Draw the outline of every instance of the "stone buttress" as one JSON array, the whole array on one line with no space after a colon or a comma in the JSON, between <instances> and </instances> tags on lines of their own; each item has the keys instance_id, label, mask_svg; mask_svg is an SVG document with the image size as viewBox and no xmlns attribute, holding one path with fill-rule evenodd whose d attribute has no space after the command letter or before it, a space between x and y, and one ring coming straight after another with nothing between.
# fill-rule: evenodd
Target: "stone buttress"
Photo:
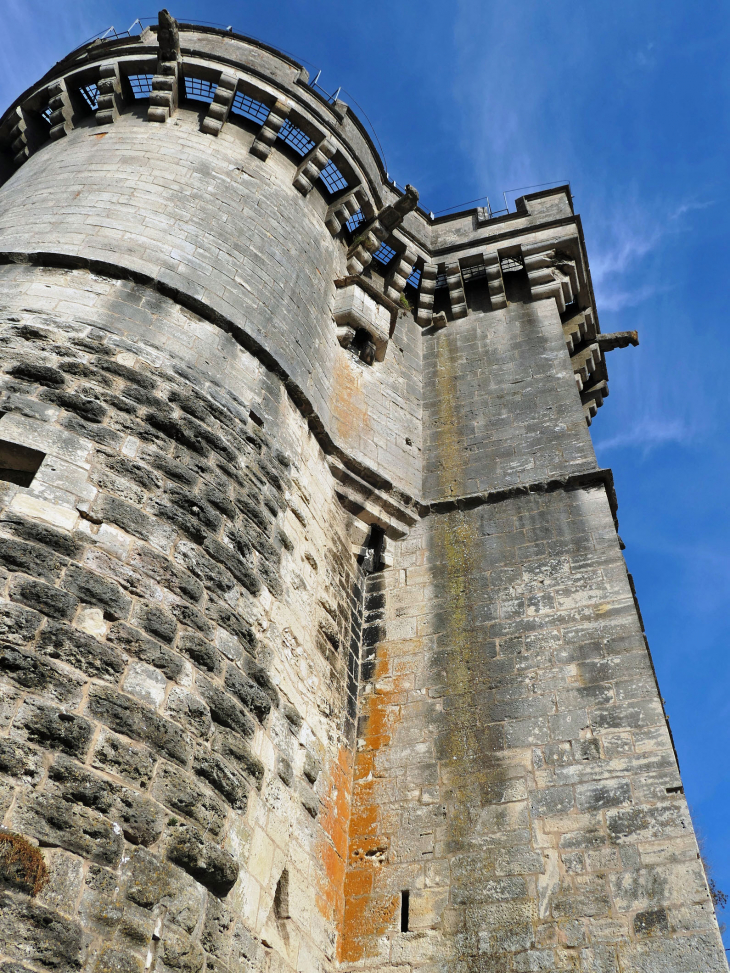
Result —
<instances>
[{"instance_id":1,"label":"stone buttress","mask_svg":"<svg viewBox=\"0 0 730 973\"><path fill-rule=\"evenodd\" d=\"M163 11L155 29L79 47L15 102L0 126L0 973L246 973L408 969L415 973L520 973L571 969L580 973L720 973L727 966L631 579L622 556L610 470L598 469L588 427L608 394L607 351L637 343L636 333L601 334L580 223L566 186L520 198L512 215L475 210L433 219L418 206L418 192L390 184L365 128L344 102L323 96L293 60L244 36L182 24Z\"/></svg>"}]
</instances>

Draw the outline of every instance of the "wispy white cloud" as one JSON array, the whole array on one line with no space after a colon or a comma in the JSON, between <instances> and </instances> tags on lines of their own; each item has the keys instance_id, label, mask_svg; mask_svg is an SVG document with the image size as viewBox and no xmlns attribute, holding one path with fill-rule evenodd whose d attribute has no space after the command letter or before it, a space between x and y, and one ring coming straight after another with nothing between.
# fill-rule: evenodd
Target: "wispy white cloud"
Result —
<instances>
[{"instance_id":1,"label":"wispy white cloud","mask_svg":"<svg viewBox=\"0 0 730 973\"><path fill-rule=\"evenodd\" d=\"M658 447L670 444L688 444L696 439L696 431L692 425L680 419L670 418L648 414L634 422L627 428L605 439L597 438L595 444L596 451L623 448L638 448L646 453Z\"/></svg>"},{"instance_id":2,"label":"wispy white cloud","mask_svg":"<svg viewBox=\"0 0 730 973\"><path fill-rule=\"evenodd\" d=\"M679 219L686 214L694 211L703 210L711 206L715 205L715 200L710 200L706 201L689 201L679 204L674 211L669 214L668 219L673 221Z\"/></svg>"},{"instance_id":3,"label":"wispy white cloud","mask_svg":"<svg viewBox=\"0 0 730 973\"><path fill-rule=\"evenodd\" d=\"M644 258L660 249L666 242L668 236L682 231L678 224L687 214L713 206L713 202L689 199L679 203L674 209L656 210L637 200L621 204L621 208L614 211L614 215L604 220L593 218L602 237L594 241L591 251L591 272L599 308L608 311L616 311L635 306L669 288L658 280L627 287L626 282L638 268Z\"/></svg>"}]
</instances>

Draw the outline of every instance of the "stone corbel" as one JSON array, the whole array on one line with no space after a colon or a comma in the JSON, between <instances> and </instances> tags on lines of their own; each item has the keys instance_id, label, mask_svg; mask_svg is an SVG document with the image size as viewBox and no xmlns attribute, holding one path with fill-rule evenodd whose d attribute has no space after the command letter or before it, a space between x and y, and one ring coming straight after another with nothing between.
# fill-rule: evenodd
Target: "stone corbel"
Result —
<instances>
[{"instance_id":1,"label":"stone corbel","mask_svg":"<svg viewBox=\"0 0 730 973\"><path fill-rule=\"evenodd\" d=\"M333 315L337 328L337 338L342 347L350 348L357 331L361 329L368 333L373 346L372 357L374 361L384 361L389 340L392 335L397 317L397 305L382 294L367 280L354 276L349 276L335 281L336 293ZM369 357L366 349L365 360Z\"/></svg>"},{"instance_id":2,"label":"stone corbel","mask_svg":"<svg viewBox=\"0 0 730 973\"><path fill-rule=\"evenodd\" d=\"M267 118L251 146L249 152L263 161L267 161L279 131L286 120L291 109L291 104L277 100L271 108Z\"/></svg>"},{"instance_id":3,"label":"stone corbel","mask_svg":"<svg viewBox=\"0 0 730 973\"><path fill-rule=\"evenodd\" d=\"M380 246L389 233L376 218L370 225L367 230L359 232L348 251L347 268L350 274L359 274L372 262L372 255Z\"/></svg>"},{"instance_id":4,"label":"stone corbel","mask_svg":"<svg viewBox=\"0 0 730 973\"><path fill-rule=\"evenodd\" d=\"M418 293L417 322L421 327L426 327L430 325L433 317L433 313L435 286L437 275L437 266L434 264L425 264L421 272L420 284Z\"/></svg>"},{"instance_id":5,"label":"stone corbel","mask_svg":"<svg viewBox=\"0 0 730 973\"><path fill-rule=\"evenodd\" d=\"M374 216L375 210L368 194L362 186L357 186L352 193L333 203L328 209L325 219L325 223L332 235L336 236L350 217L361 211L366 221Z\"/></svg>"},{"instance_id":6,"label":"stone corbel","mask_svg":"<svg viewBox=\"0 0 730 973\"><path fill-rule=\"evenodd\" d=\"M97 99L96 124L101 125L116 122L119 116L122 97L119 67L117 62L106 62L101 65L99 77L97 83L98 95Z\"/></svg>"},{"instance_id":7,"label":"stone corbel","mask_svg":"<svg viewBox=\"0 0 730 973\"><path fill-rule=\"evenodd\" d=\"M363 543L373 525L378 526L390 540L399 540L406 536L411 528L419 521L418 511L412 502L408 505L398 500L390 493L379 491L346 468L333 457L327 460L336 483L335 491L341 504L364 526L357 539ZM362 554L362 550L354 550L354 554Z\"/></svg>"},{"instance_id":8,"label":"stone corbel","mask_svg":"<svg viewBox=\"0 0 730 973\"><path fill-rule=\"evenodd\" d=\"M460 267L458 260L446 262L445 271L453 319L457 319L465 317L468 313Z\"/></svg>"},{"instance_id":9,"label":"stone corbel","mask_svg":"<svg viewBox=\"0 0 730 973\"><path fill-rule=\"evenodd\" d=\"M293 185L301 194L306 196L313 188L321 172L325 168L336 151L336 147L325 138L305 157L297 169L293 179Z\"/></svg>"},{"instance_id":10,"label":"stone corbel","mask_svg":"<svg viewBox=\"0 0 730 973\"><path fill-rule=\"evenodd\" d=\"M235 94L237 83L237 79L234 75L223 72L220 76L213 99L209 106L208 111L201 124L201 132L217 137L228 118Z\"/></svg>"},{"instance_id":11,"label":"stone corbel","mask_svg":"<svg viewBox=\"0 0 730 973\"><path fill-rule=\"evenodd\" d=\"M580 292L580 281L575 258L563 250L560 244L575 245L575 238L567 238L529 245L522 248L525 269L528 275L532 299L537 300L555 298L560 313L564 313L567 304L572 304Z\"/></svg>"},{"instance_id":12,"label":"stone corbel","mask_svg":"<svg viewBox=\"0 0 730 973\"><path fill-rule=\"evenodd\" d=\"M66 136L74 128L74 111L66 84L65 79L61 78L51 83L47 90L49 98L48 106L51 110L50 121L51 126L49 136L52 141Z\"/></svg>"},{"instance_id":13,"label":"stone corbel","mask_svg":"<svg viewBox=\"0 0 730 973\"><path fill-rule=\"evenodd\" d=\"M591 341L596 337L596 328L592 308L587 308L573 314L569 319L563 322L563 332L569 352L572 355L576 347L584 340Z\"/></svg>"},{"instance_id":14,"label":"stone corbel","mask_svg":"<svg viewBox=\"0 0 730 973\"><path fill-rule=\"evenodd\" d=\"M150 94L150 104L148 110L148 121L165 123L174 113L178 108L180 68L178 61L166 61L158 64L156 73L152 80L152 90Z\"/></svg>"},{"instance_id":15,"label":"stone corbel","mask_svg":"<svg viewBox=\"0 0 730 973\"><path fill-rule=\"evenodd\" d=\"M407 185L404 194L393 204L384 207L370 223L365 226L353 242L348 251L348 261L347 265L349 274L359 274L372 262L372 255L382 243L404 219L407 214L416 208L420 196L414 187Z\"/></svg>"},{"instance_id":16,"label":"stone corbel","mask_svg":"<svg viewBox=\"0 0 730 973\"><path fill-rule=\"evenodd\" d=\"M158 60L156 73L153 78L148 111L148 121L165 123L178 108L180 76L180 45L177 21L164 8L159 14L158 35Z\"/></svg>"},{"instance_id":17,"label":"stone corbel","mask_svg":"<svg viewBox=\"0 0 730 973\"><path fill-rule=\"evenodd\" d=\"M399 254L395 262L395 267L388 276L385 282L384 291L386 297L397 303L404 291L406 283L413 270L417 257L416 252L407 246L405 251Z\"/></svg>"},{"instance_id":18,"label":"stone corbel","mask_svg":"<svg viewBox=\"0 0 730 973\"><path fill-rule=\"evenodd\" d=\"M484 253L483 258L486 274L491 305L492 309L502 309L507 307L507 302L499 255L495 252Z\"/></svg>"},{"instance_id":19,"label":"stone corbel","mask_svg":"<svg viewBox=\"0 0 730 973\"><path fill-rule=\"evenodd\" d=\"M583 407L584 414L587 424L590 425L597 412L598 408L602 406L604 398L609 394L608 384L606 380L601 380L593 385L589 388L584 388L581 394L581 400Z\"/></svg>"},{"instance_id":20,"label":"stone corbel","mask_svg":"<svg viewBox=\"0 0 730 973\"><path fill-rule=\"evenodd\" d=\"M21 165L48 139L48 130L44 131L45 123L34 117L21 106L16 106L7 121L9 129L8 140L13 161L16 167Z\"/></svg>"},{"instance_id":21,"label":"stone corbel","mask_svg":"<svg viewBox=\"0 0 730 973\"><path fill-rule=\"evenodd\" d=\"M588 383L590 377L595 371L602 358L601 350L597 343L592 343L574 354L571 358L571 364L575 377L578 390L581 392Z\"/></svg>"}]
</instances>

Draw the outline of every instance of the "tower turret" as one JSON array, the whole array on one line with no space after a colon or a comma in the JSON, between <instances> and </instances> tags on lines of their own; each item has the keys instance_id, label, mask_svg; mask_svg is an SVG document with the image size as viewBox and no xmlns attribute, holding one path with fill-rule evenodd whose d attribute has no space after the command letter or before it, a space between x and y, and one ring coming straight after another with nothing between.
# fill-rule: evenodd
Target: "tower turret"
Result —
<instances>
[{"instance_id":1,"label":"tower turret","mask_svg":"<svg viewBox=\"0 0 730 973\"><path fill-rule=\"evenodd\" d=\"M91 42L69 54L0 118L0 957L4 971L160 973L365 970L472 971L727 969L634 592L621 552L610 471L598 468L588 427L608 393L605 354L636 341L636 334L601 335L581 225L567 186L521 197L513 214L476 209L435 219L420 206L417 190L390 183L366 130L345 102L323 96L293 59L247 37L177 22L164 10L157 25L133 36Z\"/></svg>"}]
</instances>

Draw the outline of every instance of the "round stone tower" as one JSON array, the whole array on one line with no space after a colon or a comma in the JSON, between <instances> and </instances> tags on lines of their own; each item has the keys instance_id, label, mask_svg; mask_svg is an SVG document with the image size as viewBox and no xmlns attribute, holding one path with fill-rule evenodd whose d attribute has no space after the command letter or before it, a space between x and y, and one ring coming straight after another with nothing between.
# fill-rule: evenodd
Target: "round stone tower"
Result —
<instances>
[{"instance_id":1,"label":"round stone tower","mask_svg":"<svg viewBox=\"0 0 730 973\"><path fill-rule=\"evenodd\" d=\"M418 193L391 184L364 127L344 102L326 96L290 58L246 37L175 22L164 10L156 28L79 47L15 102L0 122L0 970L186 973L411 966L420 970L645 969L718 971L726 966L633 591L620 550L610 472L598 469L587 428L608 393L605 353L637 336L600 334L580 224L566 187L521 198L514 214L475 210L435 220L418 207Z\"/></svg>"}]
</instances>

